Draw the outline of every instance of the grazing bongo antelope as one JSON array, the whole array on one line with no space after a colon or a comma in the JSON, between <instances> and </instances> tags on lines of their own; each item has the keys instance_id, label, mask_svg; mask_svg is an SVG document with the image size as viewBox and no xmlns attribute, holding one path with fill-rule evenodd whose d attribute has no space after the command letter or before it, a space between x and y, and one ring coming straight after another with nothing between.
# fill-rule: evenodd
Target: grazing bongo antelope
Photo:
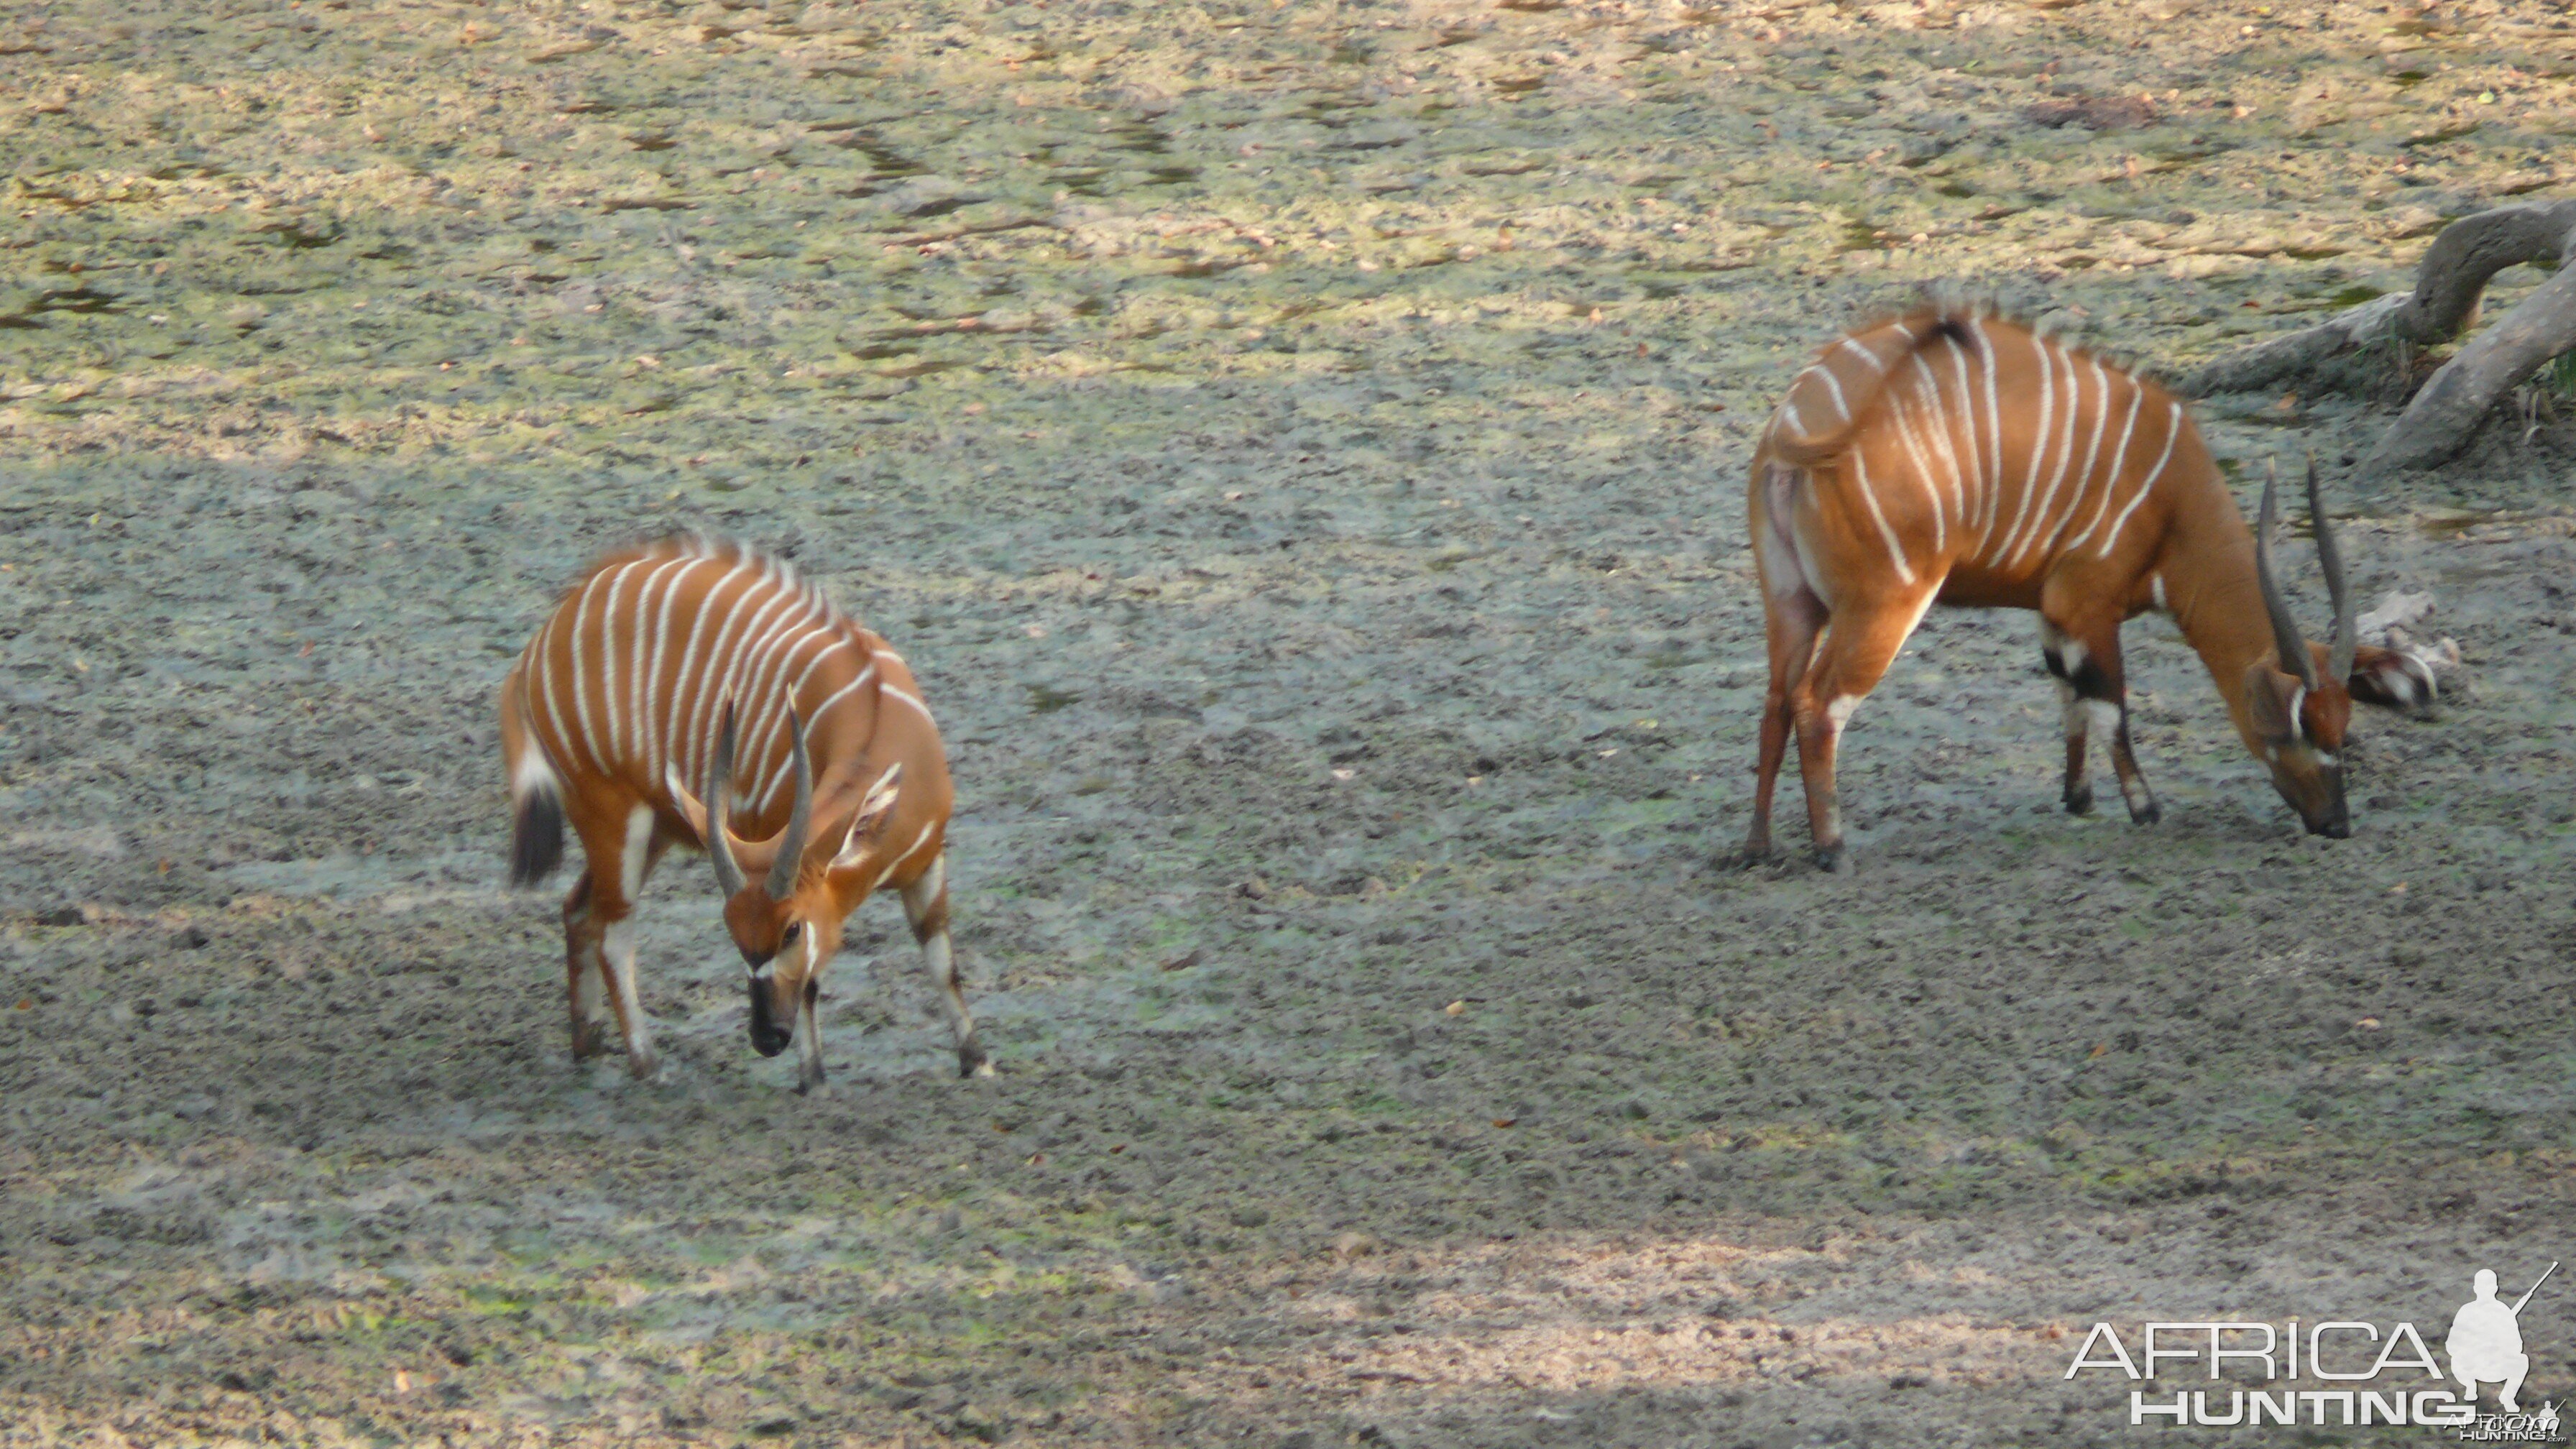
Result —
<instances>
[{"instance_id":1,"label":"grazing bongo antelope","mask_svg":"<svg viewBox=\"0 0 2576 1449\"><path fill-rule=\"evenodd\" d=\"M2150 382L2018 325L1962 309L1929 308L1841 338L1794 380L1752 462L1748 516L1765 607L1770 670L1747 859L1769 857L1772 792L1794 726L1817 860L1836 868L1844 846L1833 777L1838 736L1932 603L2031 609L2041 614L2044 663L2060 685L2067 741L2063 801L2070 813L2090 810L2086 738L2101 729L2133 821L2160 817L2130 748L2119 632L2123 620L2150 609L2168 612L2209 669L2241 736L2311 832L2342 838L2350 832L2339 757L2353 700L2428 709L2434 697L2430 666L2416 657L2356 645L2353 607L2310 463L2308 497L2339 628L2331 650L2304 641L2279 590L2269 540L2274 488L2265 485L2262 536L2251 535L2181 402Z\"/></svg>"},{"instance_id":2,"label":"grazing bongo antelope","mask_svg":"<svg viewBox=\"0 0 2576 1449\"><path fill-rule=\"evenodd\" d=\"M818 1089L825 1078L815 1011L822 971L839 944L843 920L882 884L899 894L953 1028L961 1075L988 1073L949 945L944 839L953 796L940 737L906 664L881 638L852 622L788 565L741 544L680 536L606 555L570 590L520 656L499 694L502 745L515 807L513 883L532 885L560 864L565 819L583 842L587 867L563 904L573 1056L581 1060L603 1049L592 1023L605 987L635 1076L651 1076L658 1064L638 993L630 912L656 861L675 842L707 850L723 895L725 924L749 968L751 1044L765 1057L799 1041L799 1091Z\"/></svg>"}]
</instances>

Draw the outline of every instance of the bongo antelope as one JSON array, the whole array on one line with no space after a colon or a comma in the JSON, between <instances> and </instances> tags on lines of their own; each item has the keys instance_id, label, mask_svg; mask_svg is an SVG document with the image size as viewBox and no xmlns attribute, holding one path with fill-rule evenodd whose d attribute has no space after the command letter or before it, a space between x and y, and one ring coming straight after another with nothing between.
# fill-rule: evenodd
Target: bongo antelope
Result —
<instances>
[{"instance_id":1,"label":"bongo antelope","mask_svg":"<svg viewBox=\"0 0 2576 1449\"><path fill-rule=\"evenodd\" d=\"M651 1077L658 1063L639 999L630 915L644 880L673 843L706 849L725 900L723 919L749 970L750 1041L763 1057L799 1044L799 1091L819 1089L825 1077L815 1011L823 970L840 943L843 920L881 885L898 893L953 1028L961 1075L991 1072L967 1009L949 940L944 838L953 796L940 737L906 663L878 636L852 622L786 564L738 543L674 536L608 554L570 589L508 675L499 698L501 740L515 809L513 883L531 886L560 864L565 820L582 841L587 866L563 904L572 1049L577 1060L605 1049L592 1024L605 991L635 1076Z\"/></svg>"},{"instance_id":2,"label":"bongo antelope","mask_svg":"<svg viewBox=\"0 0 2576 1449\"><path fill-rule=\"evenodd\" d=\"M2150 609L2169 613L2208 668L2244 742L2312 833L2349 834L2340 758L2352 700L2429 709L2434 681L2425 660L2358 645L2340 556L2309 469L2308 498L2338 626L2331 649L2305 642L2281 594L2271 552L2272 484L2264 489L2261 534L2251 535L2181 402L2150 382L2021 326L1963 309L1930 308L1840 338L1795 380L1756 449L1747 511L1765 607L1770 670L1747 859L1769 858L1772 789L1794 728L1818 862L1836 868L1844 849L1833 771L1839 733L1932 603L2037 610L2045 662L2060 686L2067 745L2062 801L2071 813L2090 810L2086 739L2102 731L2132 820L2152 823L2160 811L2131 753L2119 637L2122 621Z\"/></svg>"}]
</instances>

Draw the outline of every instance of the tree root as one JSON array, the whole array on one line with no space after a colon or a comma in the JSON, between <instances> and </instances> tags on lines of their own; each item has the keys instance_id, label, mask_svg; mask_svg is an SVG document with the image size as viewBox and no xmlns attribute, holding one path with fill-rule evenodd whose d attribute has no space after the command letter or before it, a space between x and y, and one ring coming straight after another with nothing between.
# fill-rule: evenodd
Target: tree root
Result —
<instances>
[{"instance_id":1,"label":"tree root","mask_svg":"<svg viewBox=\"0 0 2576 1449\"><path fill-rule=\"evenodd\" d=\"M2494 274L2517 263L2560 267L2559 274L2472 341L2433 375L2364 461L2363 474L2435 466L2458 453L2500 398L2553 358L2576 348L2576 199L2548 205L2517 205L2491 209L2453 222L2438 235L2419 265L2414 291L2372 299L2319 324L2215 360L2179 380L2180 390L2196 396L2266 387L2289 380L2316 381L2329 377L2334 361L2376 348L2413 349L2445 342L2476 321L2481 294Z\"/></svg>"}]
</instances>

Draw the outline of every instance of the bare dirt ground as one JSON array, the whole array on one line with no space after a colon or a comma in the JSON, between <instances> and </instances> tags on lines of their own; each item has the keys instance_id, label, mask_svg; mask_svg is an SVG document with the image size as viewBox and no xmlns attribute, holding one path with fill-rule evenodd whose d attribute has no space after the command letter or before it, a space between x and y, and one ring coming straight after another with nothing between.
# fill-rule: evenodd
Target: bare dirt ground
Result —
<instances>
[{"instance_id":1,"label":"bare dirt ground","mask_svg":"<svg viewBox=\"0 0 2576 1449\"><path fill-rule=\"evenodd\" d=\"M2384 399L2219 398L2198 411L2232 471L2319 452L2364 591L2429 588L2469 670L2439 719L2362 721L2349 842L2303 838L2168 626L2131 626L2142 759L2167 808L2155 829L2056 810L2057 712L2027 618L1936 613L1854 724L1843 775L1857 874L1720 869L1744 828L1761 660L1739 485L1753 429L1808 348L1927 282L1965 281L2151 367L2176 368L2397 285L2443 217L2576 184L2576 26L2551 6L1815 4L398 4L22 3L0 18L0 816L0 1445L1067 1442L1316 1445L2134 1443L2119 1385L2061 1374L2092 1320L2325 1314L2445 1324L2470 1271L2576 1258L2576 1050L2567 1019L2576 881L2576 422L2544 389L2451 470L2353 495L2338 470L2389 416ZM500 889L506 823L489 702L510 653L594 550L673 524L714 525L792 552L913 661L955 754L960 935L1000 1078L959 1084L893 904L874 905L828 987L831 1098L794 1098L791 1061L754 1058L704 865L675 861L645 908L645 992L669 1060L657 1084L566 1061L553 897ZM2524 1319L2539 1397L2576 1392L2576 1291L2544 1292ZM2292 588L2321 630L2316 569L2296 544Z\"/></svg>"}]
</instances>

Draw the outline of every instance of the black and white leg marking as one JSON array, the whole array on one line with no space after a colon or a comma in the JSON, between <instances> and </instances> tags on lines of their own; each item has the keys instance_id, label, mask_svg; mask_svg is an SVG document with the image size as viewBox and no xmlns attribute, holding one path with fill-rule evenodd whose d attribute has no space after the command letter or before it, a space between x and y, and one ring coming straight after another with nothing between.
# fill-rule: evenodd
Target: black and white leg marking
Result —
<instances>
[{"instance_id":1,"label":"black and white leg marking","mask_svg":"<svg viewBox=\"0 0 2576 1449\"><path fill-rule=\"evenodd\" d=\"M2070 814L2089 814L2095 802L2088 776L2088 741L2092 712L2073 680L2072 672L2087 665L2082 645L2068 638L2052 624L2042 620L2043 660L2059 691L2066 748L2061 800Z\"/></svg>"},{"instance_id":2,"label":"black and white leg marking","mask_svg":"<svg viewBox=\"0 0 2576 1449\"><path fill-rule=\"evenodd\" d=\"M818 1022L819 974L811 963L813 931L804 932L800 945L808 954L808 965L803 992L798 1007L798 1019L795 1030L798 1053L798 1090L801 1094L816 1095L826 1092L822 1040Z\"/></svg>"},{"instance_id":3,"label":"black and white leg marking","mask_svg":"<svg viewBox=\"0 0 2576 1449\"><path fill-rule=\"evenodd\" d=\"M965 1001L949 935L945 861L944 852L920 878L901 892L906 915L951 1025L955 1038L961 1076L991 1076L995 1072L976 1036L972 1018Z\"/></svg>"},{"instance_id":4,"label":"black and white leg marking","mask_svg":"<svg viewBox=\"0 0 2576 1449\"><path fill-rule=\"evenodd\" d=\"M2046 666L2059 685L2068 746L2063 800L2071 813L2084 813L2092 807L2093 793L2086 777L2086 749L2090 733L2104 735L2123 798L2134 823L2147 824L2160 820L2160 809L2134 759L2115 636L2109 657L2098 657L2084 644L2043 619L2043 649Z\"/></svg>"}]
</instances>

